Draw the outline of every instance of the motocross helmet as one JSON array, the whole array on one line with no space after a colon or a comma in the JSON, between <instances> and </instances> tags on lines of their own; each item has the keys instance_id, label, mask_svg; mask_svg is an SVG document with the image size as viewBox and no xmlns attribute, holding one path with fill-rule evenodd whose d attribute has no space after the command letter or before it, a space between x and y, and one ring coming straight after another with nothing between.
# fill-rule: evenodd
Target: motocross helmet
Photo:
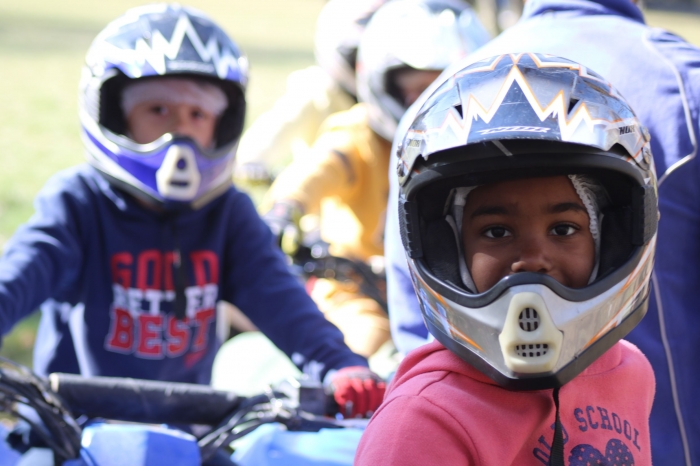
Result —
<instances>
[{"instance_id":1,"label":"motocross helmet","mask_svg":"<svg viewBox=\"0 0 700 466\"><path fill-rule=\"evenodd\" d=\"M425 321L430 332L451 351L505 388L519 390L558 388L572 379L636 326L647 310L650 278L654 257L658 217L656 176L650 149L650 136L621 95L598 74L572 61L547 55L530 53L492 57L470 64L447 78L424 103L399 144L399 218L402 241ZM480 293L465 284L459 271L460 244L447 218L456 190L507 180L547 177L569 174L597 179L607 193L606 205L601 207L598 273L582 288L568 288L544 273L520 272L506 276L489 289Z\"/></svg>"},{"instance_id":2,"label":"motocross helmet","mask_svg":"<svg viewBox=\"0 0 700 466\"><path fill-rule=\"evenodd\" d=\"M371 18L360 41L357 72L358 99L368 105L370 127L378 134L387 140L392 141L400 120L407 108L392 78L392 72L406 67L418 70L439 71L485 44L490 38L470 6L461 0L394 0L381 7Z\"/></svg>"},{"instance_id":3,"label":"motocross helmet","mask_svg":"<svg viewBox=\"0 0 700 466\"><path fill-rule=\"evenodd\" d=\"M373 14L386 0L329 0L320 12L317 22L315 37L315 56L317 64L337 83L347 92L354 97L357 95L355 69L360 38L367 23Z\"/></svg>"},{"instance_id":4,"label":"motocross helmet","mask_svg":"<svg viewBox=\"0 0 700 466\"><path fill-rule=\"evenodd\" d=\"M196 10L174 4L154 4L130 9L122 16L113 21L96 37L88 51L81 79L79 105L83 140L89 162L113 184L148 203L166 208L187 206L197 208L220 194L230 185L233 160L243 126L245 111L245 90L248 78L247 60L227 34L206 15ZM229 102L218 118L213 147L202 148L191 138L169 133L148 144L139 144L127 136L126 121L121 101L122 93L126 86L139 80L152 80L161 77L185 77L214 84L221 88Z\"/></svg>"}]
</instances>

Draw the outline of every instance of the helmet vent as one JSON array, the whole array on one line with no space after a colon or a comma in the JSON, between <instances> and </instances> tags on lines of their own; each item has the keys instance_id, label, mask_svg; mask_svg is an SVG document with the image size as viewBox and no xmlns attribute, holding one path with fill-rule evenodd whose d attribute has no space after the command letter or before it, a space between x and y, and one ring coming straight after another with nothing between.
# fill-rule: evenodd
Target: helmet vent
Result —
<instances>
[{"instance_id":1,"label":"helmet vent","mask_svg":"<svg viewBox=\"0 0 700 466\"><path fill-rule=\"evenodd\" d=\"M528 357L537 357L546 355L548 352L548 344L525 344L523 345L515 345L516 356L527 358Z\"/></svg>"},{"instance_id":2,"label":"helmet vent","mask_svg":"<svg viewBox=\"0 0 700 466\"><path fill-rule=\"evenodd\" d=\"M568 111L569 115L571 113L573 109L579 101L578 99L572 98L571 97L569 104Z\"/></svg>"},{"instance_id":3,"label":"helmet vent","mask_svg":"<svg viewBox=\"0 0 700 466\"><path fill-rule=\"evenodd\" d=\"M527 332L531 332L537 330L540 324L540 318L536 310L528 307L521 312L519 316L519 325L521 329Z\"/></svg>"}]
</instances>

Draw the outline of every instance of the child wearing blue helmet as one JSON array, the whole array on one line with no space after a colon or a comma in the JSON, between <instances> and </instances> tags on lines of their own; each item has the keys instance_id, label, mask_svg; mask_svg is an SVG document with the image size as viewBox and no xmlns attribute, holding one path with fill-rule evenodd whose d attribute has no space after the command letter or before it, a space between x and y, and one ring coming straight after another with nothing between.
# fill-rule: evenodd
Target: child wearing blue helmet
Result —
<instances>
[{"instance_id":1,"label":"child wearing blue helmet","mask_svg":"<svg viewBox=\"0 0 700 466\"><path fill-rule=\"evenodd\" d=\"M80 85L80 122L89 163L61 172L49 181L35 200L36 214L9 240L0 263L0 332L7 333L16 322L41 306L42 316L34 356L34 370L41 375L56 372L162 380L208 384L213 360L222 339L217 333L216 302L223 300L234 304L306 373L332 382L339 402L351 401L365 412L374 409L382 397L383 385L366 367L366 360L347 349L339 330L326 321L295 278L288 273L283 255L274 247L271 232L259 218L250 199L231 185L231 170L245 115L246 58L223 30L202 13L179 5L158 4L134 8L111 23L99 34L88 51ZM355 390L351 379L362 379Z\"/></svg>"}]
</instances>

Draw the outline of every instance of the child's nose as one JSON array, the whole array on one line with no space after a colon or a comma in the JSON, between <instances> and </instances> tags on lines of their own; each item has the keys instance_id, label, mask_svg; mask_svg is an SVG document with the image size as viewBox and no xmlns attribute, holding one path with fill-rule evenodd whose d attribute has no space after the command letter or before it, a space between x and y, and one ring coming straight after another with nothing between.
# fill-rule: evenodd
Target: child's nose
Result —
<instances>
[{"instance_id":1,"label":"child's nose","mask_svg":"<svg viewBox=\"0 0 700 466\"><path fill-rule=\"evenodd\" d=\"M529 238L523 241L518 257L512 264L511 269L513 273L522 272L548 273L551 269L551 262L548 257L545 246L541 240Z\"/></svg>"},{"instance_id":2,"label":"child's nose","mask_svg":"<svg viewBox=\"0 0 700 466\"><path fill-rule=\"evenodd\" d=\"M181 110L176 113L175 118L175 133L184 136L194 136L192 129L192 123L189 111L185 110Z\"/></svg>"}]
</instances>

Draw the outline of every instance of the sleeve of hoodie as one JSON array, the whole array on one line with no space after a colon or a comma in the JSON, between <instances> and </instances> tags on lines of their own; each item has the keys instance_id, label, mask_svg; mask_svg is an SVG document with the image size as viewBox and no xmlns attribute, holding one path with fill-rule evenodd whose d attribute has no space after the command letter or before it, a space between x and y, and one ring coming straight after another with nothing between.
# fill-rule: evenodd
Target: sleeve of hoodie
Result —
<instances>
[{"instance_id":1,"label":"sleeve of hoodie","mask_svg":"<svg viewBox=\"0 0 700 466\"><path fill-rule=\"evenodd\" d=\"M10 331L13 325L38 308L40 304L60 290L73 282L79 273L83 255L80 245L77 217L84 197L75 188L76 182L64 173L56 176L47 183L37 196L34 203L35 212L28 222L19 228L5 246L3 255L0 259L0 331L4 334Z\"/></svg>"},{"instance_id":2,"label":"sleeve of hoodie","mask_svg":"<svg viewBox=\"0 0 700 466\"><path fill-rule=\"evenodd\" d=\"M223 293L224 299L236 305L249 317L254 324L304 372L323 378L328 370L357 365L367 366L366 359L352 352L345 344L342 333L322 315L297 278L289 273L284 255L274 246L271 232L258 215L248 196L240 194L228 208L230 223L231 245L226 253L226 274Z\"/></svg>"},{"instance_id":3,"label":"sleeve of hoodie","mask_svg":"<svg viewBox=\"0 0 700 466\"><path fill-rule=\"evenodd\" d=\"M384 402L372 418L361 438L354 461L355 466L371 466L381 464L399 465L403 466L444 465L465 466L481 464L473 459L474 453L473 442L458 421L441 407L433 403L428 399L418 395L396 397Z\"/></svg>"}]
</instances>

